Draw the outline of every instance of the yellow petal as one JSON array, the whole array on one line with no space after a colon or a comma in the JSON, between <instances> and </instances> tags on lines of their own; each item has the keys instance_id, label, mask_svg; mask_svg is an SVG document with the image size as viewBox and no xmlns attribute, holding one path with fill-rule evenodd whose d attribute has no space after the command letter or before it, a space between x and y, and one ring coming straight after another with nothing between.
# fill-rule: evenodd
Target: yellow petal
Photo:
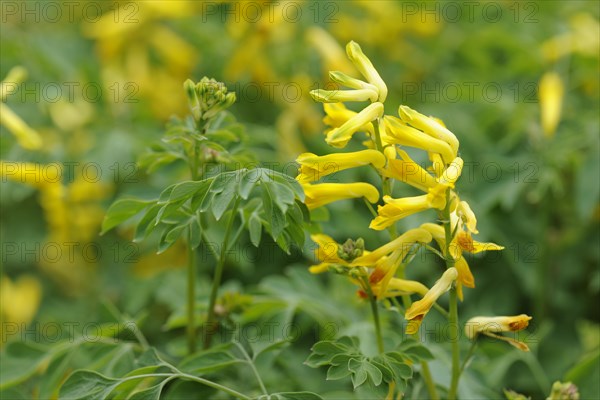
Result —
<instances>
[{"instance_id":1,"label":"yellow petal","mask_svg":"<svg viewBox=\"0 0 600 400\"><path fill-rule=\"evenodd\" d=\"M442 275L442 276L425 295L421 300L415 302L406 310L405 319L410 321L414 320L416 322L407 326L407 333L416 333L415 328L415 324L419 324L416 327L417 331L423 318L442 294L449 290L453 282L457 279L458 275L456 268L448 268Z\"/></svg>"},{"instance_id":2,"label":"yellow petal","mask_svg":"<svg viewBox=\"0 0 600 400\"><path fill-rule=\"evenodd\" d=\"M366 183L358 182L360 183L335 183L307 184L302 184L305 194L305 203L309 209L317 208L335 201L347 199L364 197L371 203L377 202L379 198L379 192L374 186Z\"/></svg>"},{"instance_id":3,"label":"yellow petal","mask_svg":"<svg viewBox=\"0 0 600 400\"><path fill-rule=\"evenodd\" d=\"M456 152L452 149L450 145L442 140L435 138L408 125L398 118L390 116L385 116L384 121L388 140L392 140L394 144L418 148L440 154L447 164L456 157Z\"/></svg>"},{"instance_id":4,"label":"yellow petal","mask_svg":"<svg viewBox=\"0 0 600 400\"><path fill-rule=\"evenodd\" d=\"M42 139L38 132L30 127L7 106L3 103L0 103L0 123L4 126L14 135L18 142L24 149L35 150L42 148Z\"/></svg>"},{"instance_id":5,"label":"yellow petal","mask_svg":"<svg viewBox=\"0 0 600 400\"><path fill-rule=\"evenodd\" d=\"M430 188L436 185L436 179L423 168L412 160L404 150L398 150L401 159L390 159L386 168L383 172L387 176L399 180L425 192Z\"/></svg>"},{"instance_id":6,"label":"yellow petal","mask_svg":"<svg viewBox=\"0 0 600 400\"><path fill-rule=\"evenodd\" d=\"M326 142L331 146L340 148L345 147L354 134L365 125L382 116L384 111L384 107L382 103L377 102L368 106L344 123L339 127L333 129L327 133Z\"/></svg>"},{"instance_id":7,"label":"yellow petal","mask_svg":"<svg viewBox=\"0 0 600 400\"><path fill-rule=\"evenodd\" d=\"M520 331L527 327L532 317L525 314L521 314L516 316L496 316L492 317L482 316L477 316L469 319L465 325L465 332L468 338L472 339L480 333Z\"/></svg>"},{"instance_id":8,"label":"yellow petal","mask_svg":"<svg viewBox=\"0 0 600 400\"><path fill-rule=\"evenodd\" d=\"M423 229L415 228L417 229L411 229L392 241L367 254L357 258L352 263L352 265L361 266L371 266L378 262L383 257L388 255L393 252L399 252L405 255L415 243L428 243L433 239L430 233Z\"/></svg>"},{"instance_id":9,"label":"yellow petal","mask_svg":"<svg viewBox=\"0 0 600 400\"><path fill-rule=\"evenodd\" d=\"M363 52L359 45L355 41L350 41L346 47L346 52L348 57L367 81L378 89L378 101L384 102L387 96L387 87L367 56Z\"/></svg>"},{"instance_id":10,"label":"yellow petal","mask_svg":"<svg viewBox=\"0 0 600 400\"><path fill-rule=\"evenodd\" d=\"M554 135L557 126L560 120L562 104L564 95L564 86L560 77L556 72L547 72L541 79L539 83L539 92L541 116L541 122L544 133L546 137L550 137Z\"/></svg>"},{"instance_id":11,"label":"yellow petal","mask_svg":"<svg viewBox=\"0 0 600 400\"><path fill-rule=\"evenodd\" d=\"M453 151L454 156L450 158L454 158L458 152L459 142L455 135L445 127L433 118L424 115L406 106L402 105L399 108L399 115L403 121L433 137L441 140L449 144Z\"/></svg>"},{"instance_id":12,"label":"yellow petal","mask_svg":"<svg viewBox=\"0 0 600 400\"><path fill-rule=\"evenodd\" d=\"M420 195L422 196L406 197L407 198L394 199L389 196L384 196L383 200L386 204L378 207L378 216L372 220L369 227L375 230L382 230L390 226L399 220L415 213L429 209L431 206L429 195Z\"/></svg>"},{"instance_id":13,"label":"yellow petal","mask_svg":"<svg viewBox=\"0 0 600 400\"><path fill-rule=\"evenodd\" d=\"M365 150L349 153L338 153L320 156L310 153L306 153L300 154L296 160L300 165L300 171L297 180L301 182L306 182L315 181L327 175L347 169L371 164L376 168L382 168L386 162L386 158L381 152L374 150Z\"/></svg>"}]
</instances>

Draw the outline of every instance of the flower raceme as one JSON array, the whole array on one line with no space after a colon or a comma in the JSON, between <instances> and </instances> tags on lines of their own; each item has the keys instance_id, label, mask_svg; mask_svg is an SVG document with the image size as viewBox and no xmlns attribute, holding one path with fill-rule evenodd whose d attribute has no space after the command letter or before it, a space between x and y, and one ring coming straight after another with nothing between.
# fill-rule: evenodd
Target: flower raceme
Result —
<instances>
[{"instance_id":1,"label":"flower raceme","mask_svg":"<svg viewBox=\"0 0 600 400\"><path fill-rule=\"evenodd\" d=\"M346 48L347 55L361 75L359 79L338 71L330 72L330 80L349 89L333 90L317 90L310 92L314 100L324 103L325 115L323 121L329 128L325 130L326 144L338 149L344 148L357 136L367 136L362 143L366 150L318 155L307 153L300 154L297 159L300 167L297 179L306 192L305 204L311 210L339 200L363 198L374 204L382 199L369 226L373 230L388 230L391 240L372 251L365 251L362 239L358 251L353 245L359 242L347 241L349 251L328 236L323 234L312 235L312 239L319 245L315 255L319 263L310 267L312 273L331 271L347 276L360 287L358 295L372 302L392 297L418 295L422 298L410 304L410 299L404 299L408 307L405 313L407 334L417 333L425 316L443 294L450 289L457 291L450 299L456 305L456 298L463 300L463 286L474 288L475 279L463 254L504 249L499 245L475 241L471 236L478 233L477 218L467 202L461 200L456 189L456 184L461 175L464 163L459 154L459 141L452 131L439 119L425 115L405 105L400 106L396 115L385 115L384 104L388 92L385 84L371 62L356 43L350 42ZM406 268L419 246L427 246L435 239L440 251L433 249L446 263L447 269L429 290L423 283L405 278ZM318 180L335 172L370 165L382 179L380 188L365 182L335 183L317 183ZM441 224L427 223L398 235L396 229L397 222L406 217L426 210L436 210ZM393 181L403 183L420 191L418 195L407 197L395 197ZM429 166L422 166L410 157L409 151L425 151L430 161ZM371 102L359 110L349 110L343 102ZM515 320L518 325L506 325L513 330L523 325L522 318ZM484 329L476 332L492 335L494 330ZM456 319L456 313L447 317Z\"/></svg>"},{"instance_id":2,"label":"flower raceme","mask_svg":"<svg viewBox=\"0 0 600 400\"><path fill-rule=\"evenodd\" d=\"M498 335L495 333L506 332L516 332L525 329L528 325L532 317L525 314L521 314L516 316L502 316L490 317L480 316L471 318L465 325L465 332L468 337L473 340L480 334L483 334L493 338L505 341L523 351L529 351L529 348L526 344L515 339L504 336Z\"/></svg>"}]
</instances>

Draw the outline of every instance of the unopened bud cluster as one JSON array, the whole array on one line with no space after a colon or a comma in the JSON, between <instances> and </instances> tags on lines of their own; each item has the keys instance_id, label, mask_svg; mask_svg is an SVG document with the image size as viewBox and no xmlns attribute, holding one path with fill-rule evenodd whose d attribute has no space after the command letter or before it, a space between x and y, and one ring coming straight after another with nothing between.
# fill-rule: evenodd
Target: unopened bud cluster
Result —
<instances>
[{"instance_id":1,"label":"unopened bud cluster","mask_svg":"<svg viewBox=\"0 0 600 400\"><path fill-rule=\"evenodd\" d=\"M184 82L184 87L194 119L197 121L203 120L205 121L213 117L219 112L228 108L236 101L236 96L234 92L229 93L225 84L204 76L197 84L188 79Z\"/></svg>"}]
</instances>

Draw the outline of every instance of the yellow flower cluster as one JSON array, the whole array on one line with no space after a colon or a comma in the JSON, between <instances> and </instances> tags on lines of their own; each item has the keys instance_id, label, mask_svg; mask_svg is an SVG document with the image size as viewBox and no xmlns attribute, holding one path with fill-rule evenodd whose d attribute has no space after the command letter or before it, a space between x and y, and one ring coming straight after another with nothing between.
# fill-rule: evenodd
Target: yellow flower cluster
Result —
<instances>
[{"instance_id":1,"label":"yellow flower cluster","mask_svg":"<svg viewBox=\"0 0 600 400\"><path fill-rule=\"evenodd\" d=\"M335 153L320 156L310 153L300 154L297 159L300 166L297 179L303 187L306 195L305 205L311 210L339 200L362 198L371 203L378 203L381 193L383 202L370 224L372 230L390 230L391 241L375 250L350 257L344 247L325 234L316 234L311 237L318 245L316 256L320 263L309 268L312 273L320 273L331 269L338 272L344 272L361 287L358 294L367 297L367 292L379 299L404 295L418 294L423 297L406 309L407 333L416 333L424 317L443 293L455 286L459 299L463 299L462 286L475 287L475 280L462 252L477 253L488 250L500 250L504 247L491 243L479 243L471 237L478 233L476 217L468 203L460 199L454 187L462 172L463 161L459 156L459 141L440 119L426 116L404 105L400 105L397 116L384 115L384 103L388 93L386 85L358 44L351 41L346 48L347 56L362 76L360 80L338 71L329 72L331 80L347 88L338 90L314 90L311 94L316 101L323 102L326 115L323 121L331 127L325 133L325 141L334 148L345 148L358 132L364 132L368 138L364 144L367 149L353 152ZM421 283L404 279L404 268L409 261L409 254L416 245L425 245L435 240L441 250L440 255L447 259L447 269L430 289ZM322 178L336 172L363 166L372 166L382 178L382 192L372 184L364 182L340 183L315 183ZM431 209L436 209L444 225L427 223L396 236L396 222L412 214ZM409 197L395 198L389 185L391 180L402 182L421 191L421 195ZM407 147L427 151L431 165L425 168L414 161L406 151ZM371 102L359 112L348 110L342 102L366 102ZM361 274L368 274L367 280L355 279Z\"/></svg>"},{"instance_id":2,"label":"yellow flower cluster","mask_svg":"<svg viewBox=\"0 0 600 400\"><path fill-rule=\"evenodd\" d=\"M40 203L43 210L48 228L47 243L56 248L61 260L40 257L40 267L59 283L68 294L80 294L85 288L85 284L88 279L89 268L81 268L88 263L79 252L74 252L68 247L75 244L82 247L91 242L98 233L101 222L104 216L104 211L100 202L111 193L112 189L109 185L87 180L81 175L68 184L64 184L53 172L56 166L32 163L0 161L0 176L4 182L9 180L27 185L38 190Z\"/></svg>"}]
</instances>

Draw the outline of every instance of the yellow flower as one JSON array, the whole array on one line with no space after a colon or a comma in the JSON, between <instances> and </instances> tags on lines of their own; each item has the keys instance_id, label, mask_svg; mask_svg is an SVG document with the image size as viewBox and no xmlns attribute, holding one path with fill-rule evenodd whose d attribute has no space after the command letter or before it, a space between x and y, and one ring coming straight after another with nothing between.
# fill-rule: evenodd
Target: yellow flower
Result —
<instances>
[{"instance_id":1,"label":"yellow flower","mask_svg":"<svg viewBox=\"0 0 600 400\"><path fill-rule=\"evenodd\" d=\"M484 251L492 251L505 249L505 248L494 243L484 243L473 240L471 233L478 233L476 226L477 221L473 212L467 202L461 200L454 211L450 215L450 223L453 230L456 229L456 234L449 246L450 253L455 262L455 267L458 272L457 286L456 284L458 297L463 301L463 296L462 285L471 288L475 288L475 280L467 262L462 253L464 251L474 254ZM446 257L446 243L445 234L443 226L431 223L426 223L420 226L431 234Z\"/></svg>"},{"instance_id":2,"label":"yellow flower","mask_svg":"<svg viewBox=\"0 0 600 400\"><path fill-rule=\"evenodd\" d=\"M391 116L384 116L385 140L390 144L395 144L417 148L440 154L444 160L448 163L456 157L456 150L453 150L449 144L442 140L438 139L408 125L403 121L398 118Z\"/></svg>"},{"instance_id":3,"label":"yellow flower","mask_svg":"<svg viewBox=\"0 0 600 400\"><path fill-rule=\"evenodd\" d=\"M310 92L311 95L315 101L326 103L349 102L357 101L356 102L369 100L372 102L377 100L377 92L368 88L363 89L349 90L331 90L317 89Z\"/></svg>"},{"instance_id":4,"label":"yellow flower","mask_svg":"<svg viewBox=\"0 0 600 400\"><path fill-rule=\"evenodd\" d=\"M345 147L355 133L360 130L365 125L382 116L384 111L384 107L382 103L378 102L375 102L365 108L338 127L333 129L327 133L326 142L333 147L341 148Z\"/></svg>"},{"instance_id":5,"label":"yellow flower","mask_svg":"<svg viewBox=\"0 0 600 400\"><path fill-rule=\"evenodd\" d=\"M424 317L441 295L450 289L452 284L458 278L458 271L454 268L448 268L442 275L442 276L426 294L421 300L415 302L406 310L405 319L409 321L406 330L406 334L413 334L417 333Z\"/></svg>"},{"instance_id":6,"label":"yellow flower","mask_svg":"<svg viewBox=\"0 0 600 400\"><path fill-rule=\"evenodd\" d=\"M427 134L437 139L439 139L447 143L452 149L455 156L458 152L459 142L455 135L445 127L441 121L432 117L428 117L414 110L407 106L401 105L399 108L399 114L402 120L407 124L422 131Z\"/></svg>"},{"instance_id":7,"label":"yellow flower","mask_svg":"<svg viewBox=\"0 0 600 400\"><path fill-rule=\"evenodd\" d=\"M358 182L360 183L323 183L314 185L305 183L302 184L305 194L305 204L311 210L339 200L364 197L371 203L377 202L379 198L379 192L374 186L366 183Z\"/></svg>"},{"instance_id":8,"label":"yellow flower","mask_svg":"<svg viewBox=\"0 0 600 400\"><path fill-rule=\"evenodd\" d=\"M405 254L414 243L429 243L432 239L432 235L426 230L418 228L414 229L411 229L390 242L369 253L355 259L352 264L354 265L367 266L371 266L378 262L383 257L388 255L393 252L399 252Z\"/></svg>"},{"instance_id":9,"label":"yellow flower","mask_svg":"<svg viewBox=\"0 0 600 400\"><path fill-rule=\"evenodd\" d=\"M375 267L374 271L369 275L369 283L372 293L379 299L406 295L410 295L416 293L423 296L428 292L428 288L420 282L416 281L397 278L393 276L397 267L398 262L391 257L382 257Z\"/></svg>"},{"instance_id":10,"label":"yellow flower","mask_svg":"<svg viewBox=\"0 0 600 400\"><path fill-rule=\"evenodd\" d=\"M528 325L532 317L525 314L521 314L516 316L508 316L486 317L480 316L471 318L465 325L465 334L471 339L475 339L479 334L483 334L507 342L523 351L529 351L528 346L524 343L512 338L495 334L499 332L516 332L525 329Z\"/></svg>"},{"instance_id":11,"label":"yellow flower","mask_svg":"<svg viewBox=\"0 0 600 400\"><path fill-rule=\"evenodd\" d=\"M564 94L564 87L560 76L554 72L549 72L544 74L539 83L539 94L541 118L541 123L545 137L552 137L560 120L562 103Z\"/></svg>"},{"instance_id":12,"label":"yellow flower","mask_svg":"<svg viewBox=\"0 0 600 400\"><path fill-rule=\"evenodd\" d=\"M324 272L333 264L337 264L348 265L347 261L341 259L338 255L339 245L330 236L323 234L314 234L310 237L318 246L315 252L315 258L322 263L309 267L309 272L316 274Z\"/></svg>"},{"instance_id":13,"label":"yellow flower","mask_svg":"<svg viewBox=\"0 0 600 400\"><path fill-rule=\"evenodd\" d=\"M347 109L343 103L324 103L323 106L326 115L323 119L323 122L327 125L333 128L336 128L341 126L345 123L352 118L357 115L357 112ZM373 124L369 121L364 125L356 131L361 131L368 132L370 135L373 134ZM329 130L324 133L327 133L331 130Z\"/></svg>"},{"instance_id":14,"label":"yellow flower","mask_svg":"<svg viewBox=\"0 0 600 400\"><path fill-rule=\"evenodd\" d=\"M12 90L17 88L18 84L25 80L28 72L22 67L14 67L9 72L5 78L0 84L0 124L4 126L10 132L14 135L21 147L30 150L36 150L42 147L42 140L38 132L32 128L10 109L4 102Z\"/></svg>"},{"instance_id":15,"label":"yellow flower","mask_svg":"<svg viewBox=\"0 0 600 400\"><path fill-rule=\"evenodd\" d=\"M371 164L376 168L382 168L386 162L385 156L381 153L375 150L365 150L349 153L339 153L320 156L310 153L304 153L299 155L296 160L300 165L299 174L296 179L301 182L306 182L315 181L327 175L347 169Z\"/></svg>"},{"instance_id":16,"label":"yellow flower","mask_svg":"<svg viewBox=\"0 0 600 400\"><path fill-rule=\"evenodd\" d=\"M395 279L394 275L407 254L415 243L429 243L432 239L431 234L425 230L417 228L409 230L397 238L373 251L365 254L355 259L351 264L353 266L363 266L370 267L375 266L374 270L371 274L369 280L373 287L373 291L379 298L391 296L390 287L390 282ZM405 292L409 292L411 288L404 286ZM397 284L403 283L396 281ZM419 288L423 288L422 284ZM420 292L416 290L412 292ZM415 288L414 283L412 288ZM396 288L396 291L400 289Z\"/></svg>"},{"instance_id":17,"label":"yellow flower","mask_svg":"<svg viewBox=\"0 0 600 400\"><path fill-rule=\"evenodd\" d=\"M367 56L363 53L361 48L355 41L351 41L346 45L346 50L348 57L367 81L378 89L378 102L384 102L387 96L387 87Z\"/></svg>"},{"instance_id":18,"label":"yellow flower","mask_svg":"<svg viewBox=\"0 0 600 400\"><path fill-rule=\"evenodd\" d=\"M383 200L386 204L382 206L378 206L378 216L372 220L369 227L375 230L382 230L390 226L399 220L413 214L432 208L440 210L446 206L446 186L439 184L432 188L428 189L428 193L424 195L394 199L389 196L384 196Z\"/></svg>"},{"instance_id":19,"label":"yellow flower","mask_svg":"<svg viewBox=\"0 0 600 400\"><path fill-rule=\"evenodd\" d=\"M34 277L30 275L21 275L14 283L8 276L2 276L0 283L1 290L0 297L1 313L3 322L10 322L19 324L24 323L28 323L34 318L40 303L42 290L40 282Z\"/></svg>"},{"instance_id":20,"label":"yellow flower","mask_svg":"<svg viewBox=\"0 0 600 400\"><path fill-rule=\"evenodd\" d=\"M598 58L598 49L600 45L600 25L597 19L590 14L581 12L574 15L569 18L570 31L556 36L548 40L542 44L542 52L545 58L551 62L555 62L562 57L574 53L578 53L585 56Z\"/></svg>"},{"instance_id":21,"label":"yellow flower","mask_svg":"<svg viewBox=\"0 0 600 400\"><path fill-rule=\"evenodd\" d=\"M352 65L348 60L343 49L332 35L323 28L316 26L312 26L306 30L306 39L309 44L314 47L323 59L324 63L325 71L340 70L348 72L352 71Z\"/></svg>"},{"instance_id":22,"label":"yellow flower","mask_svg":"<svg viewBox=\"0 0 600 400\"><path fill-rule=\"evenodd\" d=\"M395 151L400 155L401 159L392 158L388 157L388 162L385 169L381 171L386 177L393 178L408 184L424 192L427 192L429 188L434 187L437 182L436 178L418 164L414 162L407 152L399 149Z\"/></svg>"}]
</instances>

